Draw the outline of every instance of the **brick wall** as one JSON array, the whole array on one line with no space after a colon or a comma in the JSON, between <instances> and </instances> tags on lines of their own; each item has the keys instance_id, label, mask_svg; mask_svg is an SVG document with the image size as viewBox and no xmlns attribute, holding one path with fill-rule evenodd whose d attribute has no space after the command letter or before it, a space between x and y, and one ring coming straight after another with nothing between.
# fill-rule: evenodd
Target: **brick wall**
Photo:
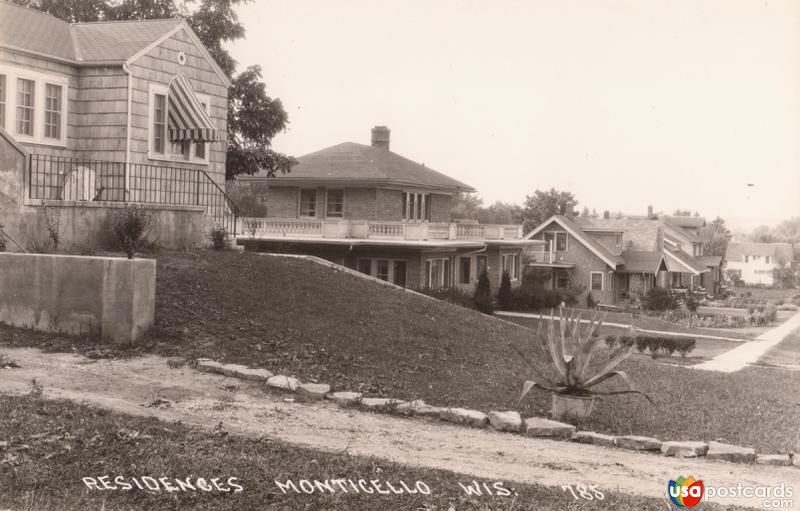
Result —
<instances>
[{"instance_id":1,"label":"brick wall","mask_svg":"<svg viewBox=\"0 0 800 511\"><path fill-rule=\"evenodd\" d=\"M450 215L452 199L450 195L438 194L430 194L431 206L431 215L430 222L451 222L451 215Z\"/></svg>"},{"instance_id":2,"label":"brick wall","mask_svg":"<svg viewBox=\"0 0 800 511\"><path fill-rule=\"evenodd\" d=\"M345 194L344 213L346 219L359 220L375 220L376 202L376 190L372 188L345 188Z\"/></svg>"},{"instance_id":3,"label":"brick wall","mask_svg":"<svg viewBox=\"0 0 800 511\"><path fill-rule=\"evenodd\" d=\"M297 218L298 214L298 199L299 189L296 187L285 187L278 186L269 188L267 206L267 217L274 218Z\"/></svg>"},{"instance_id":4,"label":"brick wall","mask_svg":"<svg viewBox=\"0 0 800 511\"><path fill-rule=\"evenodd\" d=\"M399 190L387 189L380 188L376 190L375 207L375 219L379 221L402 221L403 212L402 208L403 192Z\"/></svg>"}]
</instances>

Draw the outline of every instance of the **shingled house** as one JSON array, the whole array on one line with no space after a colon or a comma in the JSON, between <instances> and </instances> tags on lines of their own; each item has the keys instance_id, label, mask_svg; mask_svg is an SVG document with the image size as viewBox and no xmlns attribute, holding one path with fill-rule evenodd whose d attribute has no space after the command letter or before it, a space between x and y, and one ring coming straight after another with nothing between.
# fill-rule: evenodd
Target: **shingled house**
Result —
<instances>
[{"instance_id":1,"label":"shingled house","mask_svg":"<svg viewBox=\"0 0 800 511\"><path fill-rule=\"evenodd\" d=\"M228 78L183 19L69 24L47 14L0 0L0 221L15 238L26 241L42 235L42 206L59 207L63 239L78 242L107 226L109 212L125 203L143 204L153 212L155 236L164 245L200 242L206 229L215 224L233 228L230 207L224 195Z\"/></svg>"},{"instance_id":2,"label":"shingled house","mask_svg":"<svg viewBox=\"0 0 800 511\"><path fill-rule=\"evenodd\" d=\"M681 290L704 290L712 294L719 287L721 258L703 256L704 244L701 237L684 230L673 217L654 215L651 207L647 215L638 216L628 215L595 217L575 216L568 206L564 215L554 215L525 236L545 243L526 253L530 266L541 268L550 272L545 284L548 288L560 290L572 287L583 290L578 298L583 302L590 292L595 302L608 305L627 303L634 292L644 296L653 286Z\"/></svg>"},{"instance_id":3,"label":"shingled house","mask_svg":"<svg viewBox=\"0 0 800 511\"><path fill-rule=\"evenodd\" d=\"M242 231L237 242L253 250L287 252L316 255L402 286L414 288L460 287L471 292L482 269L487 268L493 288L498 286L503 271L509 271L513 287L521 283L522 247L537 243L523 239L520 225L487 225L451 222L451 201L456 194L474 192L472 187L390 151L390 129L379 125L372 130L371 145L346 142L303 156L289 174L269 178L264 174L240 177L239 181L267 196L267 218L241 218Z\"/></svg>"}]
</instances>

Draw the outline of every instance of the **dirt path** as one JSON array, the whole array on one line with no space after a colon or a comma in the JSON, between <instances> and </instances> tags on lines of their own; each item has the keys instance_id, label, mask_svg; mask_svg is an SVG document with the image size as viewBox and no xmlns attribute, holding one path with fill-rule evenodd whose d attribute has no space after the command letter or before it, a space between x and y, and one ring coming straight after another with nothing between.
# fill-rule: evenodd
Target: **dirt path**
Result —
<instances>
[{"instance_id":1,"label":"dirt path","mask_svg":"<svg viewBox=\"0 0 800 511\"><path fill-rule=\"evenodd\" d=\"M329 402L303 404L284 401L287 395L266 391L259 385L217 375L199 373L187 367L170 368L164 358L153 356L121 361L91 360L72 354L48 354L32 349L1 349L2 353L18 361L23 368L0 370L0 393L27 393L32 377L43 385L45 397L82 401L127 414L146 415L211 428L221 421L227 430L249 436L266 436L318 449L373 456L409 465L437 468L490 479L558 486L570 483L596 484L605 489L660 498L665 494L667 481L681 475L702 478L706 485L776 485L782 482L800 492L800 469L793 467L774 467L735 465L704 460L684 460L572 443L525 438L518 435L454 426L440 422L367 413L341 408ZM148 408L141 406L157 397L175 402L168 408ZM760 506L760 498L735 504ZM223 384L240 386L236 393L222 388Z\"/></svg>"}]
</instances>

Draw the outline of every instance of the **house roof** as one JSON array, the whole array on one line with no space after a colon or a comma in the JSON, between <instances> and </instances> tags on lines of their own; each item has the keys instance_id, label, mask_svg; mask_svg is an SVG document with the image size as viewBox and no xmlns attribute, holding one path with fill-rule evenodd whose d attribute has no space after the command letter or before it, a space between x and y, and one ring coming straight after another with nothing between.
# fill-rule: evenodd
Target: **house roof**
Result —
<instances>
[{"instance_id":1,"label":"house roof","mask_svg":"<svg viewBox=\"0 0 800 511\"><path fill-rule=\"evenodd\" d=\"M620 271L626 273L656 273L660 268L664 258L661 253L654 251L646 251L624 250L621 255L624 260L624 264Z\"/></svg>"},{"instance_id":2,"label":"house roof","mask_svg":"<svg viewBox=\"0 0 800 511\"><path fill-rule=\"evenodd\" d=\"M527 238L531 238L550 224L556 222L591 251L610 266L614 268L624 263L623 258L619 255L613 254L594 238L585 232L581 226L572 218L562 215L554 215L525 236Z\"/></svg>"},{"instance_id":3,"label":"house roof","mask_svg":"<svg viewBox=\"0 0 800 511\"><path fill-rule=\"evenodd\" d=\"M706 267L716 267L720 265L722 261L722 256L704 255L706 256L696 256L694 259L700 264Z\"/></svg>"},{"instance_id":4,"label":"house roof","mask_svg":"<svg viewBox=\"0 0 800 511\"><path fill-rule=\"evenodd\" d=\"M769 256L778 259L782 259L787 262L791 261L793 257L793 249L791 243L766 243L744 242L728 242L725 259L729 261L743 261L744 255L753 256Z\"/></svg>"},{"instance_id":5,"label":"house roof","mask_svg":"<svg viewBox=\"0 0 800 511\"><path fill-rule=\"evenodd\" d=\"M689 228L698 228L703 227L707 224L705 218L697 216L673 216L665 215L665 220L670 223L678 227Z\"/></svg>"},{"instance_id":6,"label":"house roof","mask_svg":"<svg viewBox=\"0 0 800 511\"><path fill-rule=\"evenodd\" d=\"M77 65L101 65L130 63L182 27L192 40L201 50L205 58L226 86L230 86L230 81L188 24L181 18L149 20L78 23L71 24L33 8L24 7L4 0L0 0L0 47L21 51Z\"/></svg>"},{"instance_id":7,"label":"house roof","mask_svg":"<svg viewBox=\"0 0 800 511\"><path fill-rule=\"evenodd\" d=\"M699 274L710 270L693 257L680 250L667 248L665 246L664 250L665 258L669 271Z\"/></svg>"},{"instance_id":8,"label":"house roof","mask_svg":"<svg viewBox=\"0 0 800 511\"><path fill-rule=\"evenodd\" d=\"M345 142L298 158L299 163L287 174L269 178L270 183L281 184L305 182L330 182L345 183L350 182L384 184L407 185L439 189L454 192L475 192L474 188L432 169L385 149L351 142ZM252 176L242 176L241 180L256 179L267 179L267 174L263 170Z\"/></svg>"}]
</instances>

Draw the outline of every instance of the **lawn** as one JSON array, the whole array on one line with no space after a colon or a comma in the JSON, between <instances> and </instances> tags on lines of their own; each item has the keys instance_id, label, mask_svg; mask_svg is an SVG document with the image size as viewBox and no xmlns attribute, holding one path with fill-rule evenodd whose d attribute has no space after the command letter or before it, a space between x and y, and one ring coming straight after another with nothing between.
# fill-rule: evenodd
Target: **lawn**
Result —
<instances>
[{"instance_id":1,"label":"lawn","mask_svg":"<svg viewBox=\"0 0 800 511\"><path fill-rule=\"evenodd\" d=\"M131 356L143 351L190 358L209 357L225 362L240 363L298 376L301 380L329 382L334 388L403 399L423 399L434 405L464 406L483 410L519 408L525 416L548 414L551 396L536 391L519 406L517 399L523 381L531 377L531 370L517 353L521 349L542 372L547 372L548 356L535 341L529 329L456 306L386 287L303 260L225 252L199 252L186 254L162 254L158 260L156 325L135 350L117 351L85 338L73 338L2 327L0 337L8 345L31 345L57 350L79 349L91 356ZM780 390L796 387L796 378L788 371L752 367L730 375L698 371L662 363L637 355L623 364L634 387L649 393L658 406L652 406L639 396L605 397L586 428L609 433L650 435L665 439L724 439L766 452L786 452L800 448L796 424L800 422L800 394ZM601 384L605 390L619 389L609 382Z\"/></svg>"},{"instance_id":2,"label":"lawn","mask_svg":"<svg viewBox=\"0 0 800 511\"><path fill-rule=\"evenodd\" d=\"M778 366L795 366L800 370L800 335L795 335L789 337L765 353L759 361L760 364ZM797 377L800 378L800 373Z\"/></svg>"},{"instance_id":3,"label":"lawn","mask_svg":"<svg viewBox=\"0 0 800 511\"><path fill-rule=\"evenodd\" d=\"M588 509L663 509L663 500L629 496L605 490L603 502L577 500L559 488L503 482L503 487L515 491L517 496L467 497L457 483L470 484L473 480L490 485L495 482L439 470L406 467L376 459L304 449L265 439L250 439L229 434L220 428L211 432L146 418L123 415L65 401L46 400L32 396L0 396L0 441L9 443L0 446L0 509L77 511L108 509L192 509L215 510L246 509L449 509L478 509L501 508L569 510ZM430 490L430 495L397 495L314 492L310 494L281 491L275 481L327 480L337 478L380 480L400 489L399 480L412 487L416 481L422 481ZM142 477L164 478L173 488L177 488L176 478L211 490L164 491L141 490L135 485L158 484ZM117 490L89 490L82 481L86 477L98 478L105 475L113 486L118 475L123 478ZM218 478L219 491L210 485L213 478ZM131 489L121 489L124 482Z\"/></svg>"}]
</instances>

